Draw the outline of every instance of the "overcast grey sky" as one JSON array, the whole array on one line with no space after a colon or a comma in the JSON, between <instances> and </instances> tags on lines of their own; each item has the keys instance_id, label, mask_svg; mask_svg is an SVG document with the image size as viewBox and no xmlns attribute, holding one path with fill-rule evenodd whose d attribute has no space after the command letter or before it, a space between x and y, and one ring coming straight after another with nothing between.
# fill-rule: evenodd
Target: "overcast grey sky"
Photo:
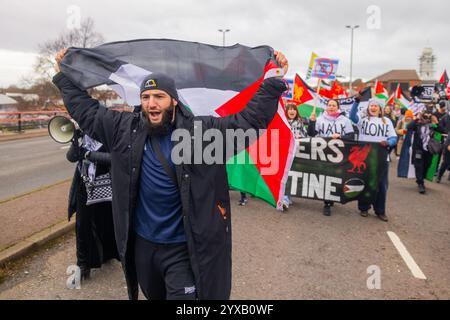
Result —
<instances>
[{"instance_id":1,"label":"overcast grey sky","mask_svg":"<svg viewBox=\"0 0 450 320\"><path fill-rule=\"evenodd\" d=\"M81 18L92 17L96 25L96 30L104 36L106 42L145 38L166 38L186 40L218 45L222 45L222 35L216 29L227 28L232 29L226 36L227 45L238 43L250 46L269 45L284 52L289 59L291 76L296 73L305 74L312 50L321 56L341 59L338 74L349 77L350 49L350 31L344 27L349 24L360 24L360 28L355 30L354 47L353 78L369 79L392 69L419 69L418 59L424 47L432 47L437 59L435 79L439 77L445 67L450 67L450 42L448 42L450 2L445 0L397 1L360 0L318 1L280 0L276 1L256 0L188 0L142 1L128 0L124 1L52 0L0 0L1 15L0 24L0 87L14 84L31 72L38 46L42 42L55 38L67 28L67 22L75 16L67 11L73 4L80 9ZM377 25L377 9L380 13L379 29Z\"/></svg>"}]
</instances>

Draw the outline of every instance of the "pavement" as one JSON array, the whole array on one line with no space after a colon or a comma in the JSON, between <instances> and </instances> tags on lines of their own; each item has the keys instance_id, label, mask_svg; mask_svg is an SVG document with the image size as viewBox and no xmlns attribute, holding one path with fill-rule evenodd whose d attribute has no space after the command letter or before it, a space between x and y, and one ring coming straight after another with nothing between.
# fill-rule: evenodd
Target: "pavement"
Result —
<instances>
[{"instance_id":1,"label":"pavement","mask_svg":"<svg viewBox=\"0 0 450 320\"><path fill-rule=\"evenodd\" d=\"M246 207L238 207L239 192L231 192L233 233L233 274L232 299L435 299L450 299L450 196L450 183L446 180L442 184L428 183L427 195L419 195L414 180L396 178L395 162L390 170L390 186L387 205L388 222L382 222L372 214L366 218L359 216L355 203L334 206L331 218L321 215L322 202L294 198L294 204L287 213L280 213L260 200L251 197ZM75 238L72 231L61 238L56 239L31 255L9 264L0 271L0 299L126 299L126 284L118 261L111 261L99 269L94 270L90 280L83 282L79 290L66 288L67 268L75 263ZM403 246L393 242L387 232L395 234ZM425 279L418 277L417 268L422 273Z\"/></svg>"},{"instance_id":2,"label":"pavement","mask_svg":"<svg viewBox=\"0 0 450 320\"><path fill-rule=\"evenodd\" d=\"M4 202L0 202L0 221L3 221L0 225L0 252L5 249L13 245L25 240L30 236L61 222L67 222L67 201L71 181L65 181L51 186Z\"/></svg>"}]
</instances>

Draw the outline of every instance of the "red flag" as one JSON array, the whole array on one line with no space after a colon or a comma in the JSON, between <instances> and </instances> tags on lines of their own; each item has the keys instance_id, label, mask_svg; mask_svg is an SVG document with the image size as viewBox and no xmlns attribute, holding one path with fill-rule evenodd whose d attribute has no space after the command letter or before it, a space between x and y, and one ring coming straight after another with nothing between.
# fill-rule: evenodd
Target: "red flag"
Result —
<instances>
[{"instance_id":1,"label":"red flag","mask_svg":"<svg viewBox=\"0 0 450 320\"><path fill-rule=\"evenodd\" d=\"M321 96L331 99L340 98L344 96L345 97L346 96L346 92L344 88L336 81L334 81L330 89L328 90L324 88L320 88L319 93Z\"/></svg>"},{"instance_id":2,"label":"red flag","mask_svg":"<svg viewBox=\"0 0 450 320\"><path fill-rule=\"evenodd\" d=\"M449 82L449 79L446 71L445 69L439 81L439 83L442 83L446 85L444 86L447 86Z\"/></svg>"}]
</instances>

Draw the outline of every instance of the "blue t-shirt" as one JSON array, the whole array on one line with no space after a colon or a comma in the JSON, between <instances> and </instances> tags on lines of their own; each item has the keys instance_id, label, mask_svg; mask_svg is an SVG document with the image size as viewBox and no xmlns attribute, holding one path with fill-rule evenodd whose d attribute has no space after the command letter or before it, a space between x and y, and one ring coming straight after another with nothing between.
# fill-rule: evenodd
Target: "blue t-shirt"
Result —
<instances>
[{"instance_id":1,"label":"blue t-shirt","mask_svg":"<svg viewBox=\"0 0 450 320\"><path fill-rule=\"evenodd\" d=\"M142 237L152 242L164 244L169 243L178 243L185 242L186 238L183 224L181 199L178 188L165 171L161 163L154 152L151 145L150 138L146 139L141 166L140 185L135 217L134 222L135 232ZM175 172L175 167L171 159L171 152L172 148L171 133L165 136L156 138L161 147L161 151Z\"/></svg>"}]
</instances>

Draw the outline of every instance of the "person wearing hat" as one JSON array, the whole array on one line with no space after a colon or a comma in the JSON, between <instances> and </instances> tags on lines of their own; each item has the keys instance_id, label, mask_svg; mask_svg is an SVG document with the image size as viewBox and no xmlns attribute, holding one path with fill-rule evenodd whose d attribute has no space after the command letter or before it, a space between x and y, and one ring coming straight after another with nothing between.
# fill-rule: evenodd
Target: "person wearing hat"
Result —
<instances>
[{"instance_id":1,"label":"person wearing hat","mask_svg":"<svg viewBox=\"0 0 450 320\"><path fill-rule=\"evenodd\" d=\"M139 285L147 299L229 299L231 288L231 216L226 167L225 163L203 164L174 161L173 152L180 144L171 133L187 133L191 150L203 152L206 144L200 144L201 150L197 149L193 133L200 124L205 129L215 129L225 135L225 131L230 129L257 130L266 128L277 112L279 99L287 87L283 80L278 77L272 77L264 80L255 94L242 111L236 114L221 118L209 116L196 117L180 102L174 80L168 75L157 73L151 74L143 80L140 89L141 112L119 112L107 109L76 86L63 73L58 72L52 80L60 91L68 111L86 133L106 145L111 152L111 164L114 226L118 249L125 275L129 299L137 299ZM274 52L274 58L286 74L289 62L281 52ZM62 50L56 57L56 71L67 50Z\"/></svg>"},{"instance_id":2,"label":"person wearing hat","mask_svg":"<svg viewBox=\"0 0 450 320\"><path fill-rule=\"evenodd\" d=\"M353 105L350 114L350 119L357 125L359 132L358 137L359 141L374 142L378 142L383 148L394 148L397 142L397 136L392 121L383 115L384 101L376 98L369 99L367 113L363 118L358 115L359 98L356 101ZM385 162L383 173L378 186L377 194L373 203L365 203L359 200L358 201L358 207L360 211L360 215L364 217L368 217L368 212L372 206L377 217L383 221L387 222L388 220L386 213L386 206L388 183L389 155Z\"/></svg>"},{"instance_id":3,"label":"person wearing hat","mask_svg":"<svg viewBox=\"0 0 450 320\"><path fill-rule=\"evenodd\" d=\"M397 157L399 157L401 153L402 147L407 131L407 125L414 120L414 116L412 111L410 110L406 110L406 111L403 118L398 122L395 130L397 134L398 138L397 146L396 147L396 153Z\"/></svg>"}]
</instances>

